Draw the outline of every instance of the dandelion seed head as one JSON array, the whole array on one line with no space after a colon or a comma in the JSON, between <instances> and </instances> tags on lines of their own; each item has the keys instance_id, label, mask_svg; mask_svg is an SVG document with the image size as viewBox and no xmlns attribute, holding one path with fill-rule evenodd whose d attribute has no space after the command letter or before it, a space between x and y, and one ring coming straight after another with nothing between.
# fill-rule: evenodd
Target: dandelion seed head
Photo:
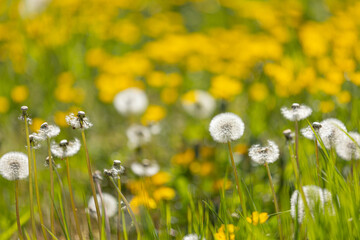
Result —
<instances>
[{"instance_id":1,"label":"dandelion seed head","mask_svg":"<svg viewBox=\"0 0 360 240\"><path fill-rule=\"evenodd\" d=\"M190 101L186 98L182 99L182 105L185 111L190 115L196 118L203 119L210 117L213 113L215 109L216 105L215 99L207 92L202 90L194 90L189 93L193 94L194 99Z\"/></svg>"},{"instance_id":2,"label":"dandelion seed head","mask_svg":"<svg viewBox=\"0 0 360 240\"><path fill-rule=\"evenodd\" d=\"M303 189L306 201L311 214L314 218L314 211L316 210L316 206L319 206L321 211L323 212L327 210L329 214L334 214L334 211L332 203L332 195L327 189L323 189L317 186L311 185L307 186L304 186ZM297 216L298 222L302 222L305 216L305 206L301 195L298 190L295 190L291 197L290 202L291 207L290 212L293 219Z\"/></svg>"},{"instance_id":3,"label":"dandelion seed head","mask_svg":"<svg viewBox=\"0 0 360 240\"><path fill-rule=\"evenodd\" d=\"M86 116L85 112L83 111L79 111L75 117L75 113L71 113L65 117L65 119L68 125L69 125L74 129L88 129L92 127L93 125Z\"/></svg>"},{"instance_id":4,"label":"dandelion seed head","mask_svg":"<svg viewBox=\"0 0 360 240\"><path fill-rule=\"evenodd\" d=\"M115 108L120 114L124 116L133 115L137 115L143 113L146 109L148 105L148 99L146 93L142 90L138 88L128 88L118 93L115 97L113 103Z\"/></svg>"},{"instance_id":5,"label":"dandelion seed head","mask_svg":"<svg viewBox=\"0 0 360 240\"><path fill-rule=\"evenodd\" d=\"M31 134L29 135L30 147L33 149L38 149L42 146L40 144L41 138L38 137L36 133Z\"/></svg>"},{"instance_id":6,"label":"dandelion seed head","mask_svg":"<svg viewBox=\"0 0 360 240\"><path fill-rule=\"evenodd\" d=\"M321 126L322 126L319 130L319 134L322 141L327 149L329 149L336 146L344 137L344 135L347 135L342 131L347 131L346 127L345 126L340 120L332 118L321 121Z\"/></svg>"},{"instance_id":7,"label":"dandelion seed head","mask_svg":"<svg viewBox=\"0 0 360 240\"><path fill-rule=\"evenodd\" d=\"M283 131L283 134L287 142L293 142L294 140L294 133L289 129L287 129Z\"/></svg>"},{"instance_id":8,"label":"dandelion seed head","mask_svg":"<svg viewBox=\"0 0 360 240\"><path fill-rule=\"evenodd\" d=\"M25 116L29 125L33 124L32 123L32 119L29 116L28 111L28 107L26 106L22 106L21 109L22 113L21 114L18 118L20 121L24 121L25 120Z\"/></svg>"},{"instance_id":9,"label":"dandelion seed head","mask_svg":"<svg viewBox=\"0 0 360 240\"><path fill-rule=\"evenodd\" d=\"M284 107L280 109L283 116L287 119L291 121L298 121L306 118L311 115L312 111L313 110L309 107L305 105L301 105L297 103L293 103L295 104L292 104L291 108Z\"/></svg>"},{"instance_id":10,"label":"dandelion seed head","mask_svg":"<svg viewBox=\"0 0 360 240\"><path fill-rule=\"evenodd\" d=\"M134 149L139 147L150 142L151 140L151 134L150 130L146 127L142 125L138 125L136 124L131 126L127 129L126 134L128 138L128 144L131 149Z\"/></svg>"},{"instance_id":11,"label":"dandelion seed head","mask_svg":"<svg viewBox=\"0 0 360 240\"><path fill-rule=\"evenodd\" d=\"M65 139L61 140L58 145L56 142L52 142L51 147L51 151L53 155L57 157L62 159L68 157L75 156L73 155L77 154L80 149L81 145L80 141L76 138L74 139L75 140L69 141Z\"/></svg>"},{"instance_id":12,"label":"dandelion seed head","mask_svg":"<svg viewBox=\"0 0 360 240\"><path fill-rule=\"evenodd\" d=\"M259 164L271 163L275 162L279 157L279 149L275 142L268 140L268 145L264 147L263 147L258 144L252 146L249 150L249 157L255 162Z\"/></svg>"},{"instance_id":13,"label":"dandelion seed head","mask_svg":"<svg viewBox=\"0 0 360 240\"><path fill-rule=\"evenodd\" d=\"M199 235L192 233L193 234L189 234L185 236L184 236L182 240L201 240L199 239L203 240L207 240L205 238L201 238Z\"/></svg>"},{"instance_id":14,"label":"dandelion seed head","mask_svg":"<svg viewBox=\"0 0 360 240\"><path fill-rule=\"evenodd\" d=\"M357 160L360 159L360 134L356 132L350 132L348 133L353 139L353 140L348 136L345 134L343 134L342 138L336 145L336 151L339 156L343 159L349 161L353 159Z\"/></svg>"},{"instance_id":15,"label":"dandelion seed head","mask_svg":"<svg viewBox=\"0 0 360 240\"><path fill-rule=\"evenodd\" d=\"M223 113L216 115L211 121L209 126L209 130L212 137L216 142L225 143L231 141L237 140L238 139L243 135L245 127L243 122L241 118L235 114L233 113Z\"/></svg>"},{"instance_id":16,"label":"dandelion seed head","mask_svg":"<svg viewBox=\"0 0 360 240\"><path fill-rule=\"evenodd\" d=\"M46 122L44 122L40 127L36 136L39 140L46 140L48 138L52 138L60 134L60 128L58 126L54 125L50 125Z\"/></svg>"},{"instance_id":17,"label":"dandelion seed head","mask_svg":"<svg viewBox=\"0 0 360 240\"><path fill-rule=\"evenodd\" d=\"M27 178L29 174L28 162L28 158L27 155L21 152L11 152L4 154L0 159L0 174L6 179L10 181L22 179Z\"/></svg>"},{"instance_id":18,"label":"dandelion seed head","mask_svg":"<svg viewBox=\"0 0 360 240\"><path fill-rule=\"evenodd\" d=\"M140 176L144 176L149 177L154 175L159 172L160 168L157 162L153 160L144 159L142 162L135 162L131 164L131 169L136 175Z\"/></svg>"},{"instance_id":19,"label":"dandelion seed head","mask_svg":"<svg viewBox=\"0 0 360 240\"><path fill-rule=\"evenodd\" d=\"M106 212L107 217L111 218L112 217L115 215L116 215L118 207L118 202L116 198L110 194L106 193L102 193L103 202L102 202L99 194L97 194L97 199L99 204L100 212L101 216L103 207L102 207L103 205ZM96 208L94 199L92 196L89 200L88 204L88 208L89 212L92 217L97 218Z\"/></svg>"}]
</instances>

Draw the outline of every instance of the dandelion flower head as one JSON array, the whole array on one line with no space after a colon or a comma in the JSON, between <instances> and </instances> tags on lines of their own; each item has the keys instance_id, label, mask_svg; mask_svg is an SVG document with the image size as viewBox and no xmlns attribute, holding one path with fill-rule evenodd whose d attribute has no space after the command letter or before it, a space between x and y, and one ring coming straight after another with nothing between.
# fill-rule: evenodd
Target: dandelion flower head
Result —
<instances>
[{"instance_id":1,"label":"dandelion flower head","mask_svg":"<svg viewBox=\"0 0 360 240\"><path fill-rule=\"evenodd\" d=\"M249 150L249 157L255 162L259 164L271 163L275 162L279 157L279 149L275 142L268 140L268 145L264 147L263 147L258 144L252 146Z\"/></svg>"},{"instance_id":2,"label":"dandelion flower head","mask_svg":"<svg viewBox=\"0 0 360 240\"><path fill-rule=\"evenodd\" d=\"M301 132L304 137L310 140L315 140L315 135L313 131L313 128L315 132L319 134L319 132L322 126L321 123L317 122L313 122L312 124L312 128L309 126L305 128L301 129Z\"/></svg>"},{"instance_id":3,"label":"dandelion flower head","mask_svg":"<svg viewBox=\"0 0 360 240\"><path fill-rule=\"evenodd\" d=\"M344 135L347 135L342 131L347 131L346 127L345 126L340 120L332 118L321 121L321 125L322 127L320 128L319 133L320 137L323 142L325 147L329 149L336 146L344 137Z\"/></svg>"},{"instance_id":4,"label":"dandelion flower head","mask_svg":"<svg viewBox=\"0 0 360 240\"><path fill-rule=\"evenodd\" d=\"M131 126L127 129L126 134L128 138L128 144L131 149L137 148L145 144L150 142L151 138L151 134L150 129L142 125L141 125L136 124Z\"/></svg>"},{"instance_id":5,"label":"dandelion flower head","mask_svg":"<svg viewBox=\"0 0 360 240\"><path fill-rule=\"evenodd\" d=\"M216 105L215 99L207 92L202 90L192 90L194 91L190 91L184 95L181 102L184 109L188 114L196 118L202 119L210 117L213 113L215 109Z\"/></svg>"},{"instance_id":6,"label":"dandelion flower head","mask_svg":"<svg viewBox=\"0 0 360 240\"><path fill-rule=\"evenodd\" d=\"M10 181L22 179L27 178L29 174L28 162L28 158L27 155L21 152L11 152L4 154L0 159L0 174L6 179Z\"/></svg>"},{"instance_id":7,"label":"dandelion flower head","mask_svg":"<svg viewBox=\"0 0 360 240\"><path fill-rule=\"evenodd\" d=\"M212 137L216 142L225 143L231 141L237 140L238 139L243 135L245 127L243 122L241 118L235 114L233 113L222 113L217 115L211 120L209 128L210 133Z\"/></svg>"},{"instance_id":8,"label":"dandelion flower head","mask_svg":"<svg viewBox=\"0 0 360 240\"><path fill-rule=\"evenodd\" d=\"M36 135L36 138L39 140L45 140L48 138L52 138L60 134L60 129L58 126L54 125L50 125L46 122L44 122L41 126Z\"/></svg>"},{"instance_id":9,"label":"dandelion flower head","mask_svg":"<svg viewBox=\"0 0 360 240\"><path fill-rule=\"evenodd\" d=\"M159 172L160 168L157 162L153 160L144 159L141 163L137 162L132 163L131 165L131 169L136 175L140 176L144 176L149 177L154 175Z\"/></svg>"},{"instance_id":10,"label":"dandelion flower head","mask_svg":"<svg viewBox=\"0 0 360 240\"><path fill-rule=\"evenodd\" d=\"M111 169L106 169L104 170L104 174L110 176L114 178L118 178L124 173L125 169L122 165L121 167L121 161L119 160L114 160L113 165Z\"/></svg>"},{"instance_id":11,"label":"dandelion flower head","mask_svg":"<svg viewBox=\"0 0 360 240\"><path fill-rule=\"evenodd\" d=\"M122 115L124 116L133 115L137 115L143 113L146 109L148 105L148 99L146 93L142 90L138 88L129 88L120 92L115 96L114 101L114 106L117 111Z\"/></svg>"},{"instance_id":12,"label":"dandelion flower head","mask_svg":"<svg viewBox=\"0 0 360 240\"><path fill-rule=\"evenodd\" d=\"M23 121L25 120L25 116L29 125L33 124L32 123L32 119L29 116L28 111L28 107L26 106L22 106L21 109L22 113L21 114L18 118L19 120Z\"/></svg>"},{"instance_id":13,"label":"dandelion flower head","mask_svg":"<svg viewBox=\"0 0 360 240\"><path fill-rule=\"evenodd\" d=\"M357 159L356 160L360 159L360 134L356 132L349 132L349 137L345 134L343 134L343 139L336 144L336 151L339 156L345 160L349 161L353 159Z\"/></svg>"},{"instance_id":14,"label":"dandelion flower head","mask_svg":"<svg viewBox=\"0 0 360 240\"><path fill-rule=\"evenodd\" d=\"M74 140L70 141L65 140L61 140L59 144L54 142L51 145L51 151L54 156L61 158L70 157L76 154L80 149L81 145L80 141L76 138Z\"/></svg>"},{"instance_id":15,"label":"dandelion flower head","mask_svg":"<svg viewBox=\"0 0 360 240\"><path fill-rule=\"evenodd\" d=\"M291 121L298 121L306 118L311 115L312 111L313 110L309 107L305 105L301 105L297 103L293 103L291 108L284 107L280 109L283 116L287 119Z\"/></svg>"},{"instance_id":16,"label":"dandelion flower head","mask_svg":"<svg viewBox=\"0 0 360 240\"><path fill-rule=\"evenodd\" d=\"M104 207L107 217L111 218L112 217L115 215L116 215L118 207L118 202L116 198L110 194L106 193L102 193L103 202L102 202L99 194L97 194L97 198L99 205L100 210L100 214L102 214L102 211L103 207L101 206L105 206ZM93 197L92 196L89 200L88 205L88 209L91 216L95 218L97 217L96 210L95 202Z\"/></svg>"},{"instance_id":17,"label":"dandelion flower head","mask_svg":"<svg viewBox=\"0 0 360 240\"><path fill-rule=\"evenodd\" d=\"M77 115L76 116L72 113L71 113L65 117L65 119L68 125L69 125L74 129L88 129L92 127L93 125L86 116L84 111L79 111Z\"/></svg>"},{"instance_id":18,"label":"dandelion flower head","mask_svg":"<svg viewBox=\"0 0 360 240\"><path fill-rule=\"evenodd\" d=\"M204 238L202 238L198 235L193 233L191 234L185 235L182 240L207 240Z\"/></svg>"}]
</instances>

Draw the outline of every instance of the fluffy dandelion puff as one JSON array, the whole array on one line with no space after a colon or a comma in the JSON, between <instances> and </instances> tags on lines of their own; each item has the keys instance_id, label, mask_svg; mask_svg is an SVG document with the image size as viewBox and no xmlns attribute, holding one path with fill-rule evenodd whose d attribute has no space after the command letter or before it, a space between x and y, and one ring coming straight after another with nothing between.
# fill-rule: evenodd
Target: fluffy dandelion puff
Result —
<instances>
[{"instance_id":1,"label":"fluffy dandelion puff","mask_svg":"<svg viewBox=\"0 0 360 240\"><path fill-rule=\"evenodd\" d=\"M125 116L130 115L137 115L143 113L146 109L148 105L148 100L147 96L144 91L138 88L129 88L127 89L122 91L117 94L114 99L114 106L115 108L120 114Z\"/></svg>"},{"instance_id":2,"label":"fluffy dandelion puff","mask_svg":"<svg viewBox=\"0 0 360 240\"><path fill-rule=\"evenodd\" d=\"M118 178L124 173L125 169L122 165L121 167L121 161L119 160L114 160L113 165L111 169L104 169L104 173L105 175L110 176L114 178Z\"/></svg>"},{"instance_id":3,"label":"fluffy dandelion puff","mask_svg":"<svg viewBox=\"0 0 360 240\"><path fill-rule=\"evenodd\" d=\"M271 163L275 162L279 157L279 149L275 142L268 140L268 145L264 147L263 147L258 144L252 146L249 150L249 157L255 162L259 164Z\"/></svg>"},{"instance_id":4,"label":"fluffy dandelion puff","mask_svg":"<svg viewBox=\"0 0 360 240\"><path fill-rule=\"evenodd\" d=\"M317 186L309 185L311 186L304 186L303 189L304 193L311 215L314 216L314 212L317 208L323 212L327 210L329 214L334 215L334 209L332 203L332 195L327 189L323 189ZM298 217L298 221L301 223L305 216L305 206L301 195L297 189L292 195L290 201L291 208L290 211L292 218Z\"/></svg>"},{"instance_id":5,"label":"fluffy dandelion puff","mask_svg":"<svg viewBox=\"0 0 360 240\"><path fill-rule=\"evenodd\" d=\"M222 113L217 115L212 119L210 123L209 130L211 135L214 140L221 143L225 143L229 141L233 141L238 139L243 135L245 126L241 118L235 114L233 113Z\"/></svg>"},{"instance_id":6,"label":"fluffy dandelion puff","mask_svg":"<svg viewBox=\"0 0 360 240\"><path fill-rule=\"evenodd\" d=\"M145 176L149 177L154 175L159 172L160 168L157 162L153 160L144 159L141 163L135 162L131 164L131 169L136 175L141 176Z\"/></svg>"},{"instance_id":7,"label":"fluffy dandelion puff","mask_svg":"<svg viewBox=\"0 0 360 240\"><path fill-rule=\"evenodd\" d=\"M25 119L25 116L29 125L33 124L32 123L32 119L29 116L28 112L26 111L28 111L28 107L26 106L22 106L21 108L22 114L17 118L22 121L26 120Z\"/></svg>"},{"instance_id":8,"label":"fluffy dandelion puff","mask_svg":"<svg viewBox=\"0 0 360 240\"><path fill-rule=\"evenodd\" d=\"M39 149L41 146L40 141L42 140L41 137L37 137L39 136L35 133L29 135L30 147L32 149ZM26 146L25 146L26 148L28 147Z\"/></svg>"},{"instance_id":9,"label":"fluffy dandelion puff","mask_svg":"<svg viewBox=\"0 0 360 240\"><path fill-rule=\"evenodd\" d=\"M320 137L323 142L325 147L328 149L334 147L343 139L344 135L347 135L342 131L347 131L346 127L345 126L340 120L332 118L324 120L320 123L322 127L319 129L319 133Z\"/></svg>"},{"instance_id":10,"label":"fluffy dandelion puff","mask_svg":"<svg viewBox=\"0 0 360 240\"><path fill-rule=\"evenodd\" d=\"M348 132L349 136L345 134L343 134L343 138L336 146L336 151L339 156L345 160L349 161L353 159L360 159L360 134L355 132Z\"/></svg>"},{"instance_id":11,"label":"fluffy dandelion puff","mask_svg":"<svg viewBox=\"0 0 360 240\"><path fill-rule=\"evenodd\" d=\"M128 138L128 144L131 149L137 148L145 144L150 142L151 138L151 134L150 129L144 126L135 124L131 126L127 129L126 134Z\"/></svg>"},{"instance_id":12,"label":"fluffy dandelion puff","mask_svg":"<svg viewBox=\"0 0 360 240\"><path fill-rule=\"evenodd\" d=\"M314 132L315 130L315 132L319 134L319 132L322 126L321 123L317 122L315 122L312 124L312 128L309 126L305 128L301 129L301 132L304 137L310 140L315 140L315 136ZM314 129L314 131L312 130Z\"/></svg>"},{"instance_id":13,"label":"fluffy dandelion puff","mask_svg":"<svg viewBox=\"0 0 360 240\"><path fill-rule=\"evenodd\" d=\"M10 181L22 179L27 178L29 174L28 162L28 158L27 155L21 152L11 152L4 154L0 159L0 174L5 178Z\"/></svg>"},{"instance_id":14,"label":"fluffy dandelion puff","mask_svg":"<svg viewBox=\"0 0 360 240\"><path fill-rule=\"evenodd\" d=\"M114 216L115 215L116 215L118 207L118 203L117 199L110 194L106 193L102 193L102 195L104 206L106 213L106 214L109 218ZM97 217L95 202L93 197L92 196L89 200L88 205L88 209L91 216L95 218ZM99 205L100 210L100 214L102 214L102 202L99 194L97 194L97 198Z\"/></svg>"},{"instance_id":15,"label":"fluffy dandelion puff","mask_svg":"<svg viewBox=\"0 0 360 240\"><path fill-rule=\"evenodd\" d=\"M48 138L52 138L60 134L60 129L58 126L54 125L50 125L46 122L44 122L41 126L36 135L36 138L39 140L45 140Z\"/></svg>"},{"instance_id":16,"label":"fluffy dandelion puff","mask_svg":"<svg viewBox=\"0 0 360 240\"><path fill-rule=\"evenodd\" d=\"M88 129L92 127L93 125L86 116L85 113L86 112L81 111L80 110L76 116L72 113L71 113L65 117L65 119L68 125L69 125L74 129Z\"/></svg>"},{"instance_id":17,"label":"fluffy dandelion puff","mask_svg":"<svg viewBox=\"0 0 360 240\"><path fill-rule=\"evenodd\" d=\"M81 145L80 141L76 138L74 140L70 141L65 140L61 140L60 143L58 143L52 142L51 147L51 151L54 156L61 158L70 157L76 154L80 149Z\"/></svg>"},{"instance_id":18,"label":"fluffy dandelion puff","mask_svg":"<svg viewBox=\"0 0 360 240\"><path fill-rule=\"evenodd\" d=\"M194 234L189 234L185 236L184 236L182 240L201 240L199 239L203 240L207 240L205 238L201 238L199 235L192 233Z\"/></svg>"},{"instance_id":19,"label":"fluffy dandelion puff","mask_svg":"<svg viewBox=\"0 0 360 240\"><path fill-rule=\"evenodd\" d=\"M184 109L188 114L196 118L202 119L210 117L213 113L215 109L216 105L215 99L208 93L206 91L200 90L193 90L184 95L181 102Z\"/></svg>"},{"instance_id":20,"label":"fluffy dandelion puff","mask_svg":"<svg viewBox=\"0 0 360 240\"><path fill-rule=\"evenodd\" d=\"M283 116L287 119L291 121L298 121L306 118L311 115L312 111L313 110L309 107L305 105L301 105L297 103L294 103L291 108L284 107L280 109Z\"/></svg>"}]
</instances>

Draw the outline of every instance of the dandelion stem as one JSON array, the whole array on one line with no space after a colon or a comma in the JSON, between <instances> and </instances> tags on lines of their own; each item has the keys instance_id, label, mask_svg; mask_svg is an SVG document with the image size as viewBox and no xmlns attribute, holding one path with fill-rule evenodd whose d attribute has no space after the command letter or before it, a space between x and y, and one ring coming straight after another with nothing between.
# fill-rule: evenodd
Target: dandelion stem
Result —
<instances>
[{"instance_id":1,"label":"dandelion stem","mask_svg":"<svg viewBox=\"0 0 360 240\"><path fill-rule=\"evenodd\" d=\"M30 145L29 132L28 123L28 119L26 115L24 115L25 129L26 135L27 151L28 157L29 177L29 187L30 207L30 214L32 230L32 238L35 239L36 239L36 229L34 213L34 209L33 192L33 184L32 180L33 180L32 166Z\"/></svg>"},{"instance_id":2,"label":"dandelion stem","mask_svg":"<svg viewBox=\"0 0 360 240\"><path fill-rule=\"evenodd\" d=\"M137 240L139 240L141 239L141 235L139 226L134 213L131 208L130 205L125 197L121 192L119 188L117 187L115 182L114 181L114 180L110 175L109 178L111 182L117 191L121 198L125 204L132 219L134 223L137 233Z\"/></svg>"},{"instance_id":3,"label":"dandelion stem","mask_svg":"<svg viewBox=\"0 0 360 240\"><path fill-rule=\"evenodd\" d=\"M298 170L299 175L300 177L300 166L299 162L298 149L298 139L299 131L298 122L296 119L295 124L295 157Z\"/></svg>"},{"instance_id":4,"label":"dandelion stem","mask_svg":"<svg viewBox=\"0 0 360 240\"><path fill-rule=\"evenodd\" d=\"M272 192L273 195L275 208L276 212L279 213L280 211L278 204L278 203L275 191L274 186L271 175L269 167L267 162L265 162L265 166L267 171L268 176L270 185ZM278 226L280 238L280 240L284 239L283 238L283 236L281 222L281 218L279 214L278 214L277 214Z\"/></svg>"},{"instance_id":5,"label":"dandelion stem","mask_svg":"<svg viewBox=\"0 0 360 240\"><path fill-rule=\"evenodd\" d=\"M109 219L106 212L105 204L103 199L103 195L101 189L100 182L99 180L95 180L97 190L98 190L99 195L101 203L103 215L104 215L105 223L106 239L109 240L111 239L111 233Z\"/></svg>"},{"instance_id":6,"label":"dandelion stem","mask_svg":"<svg viewBox=\"0 0 360 240\"><path fill-rule=\"evenodd\" d=\"M49 162L50 179L51 199L52 204L51 202L50 215L51 227L51 231L54 235L55 234L54 219L54 207L53 203L54 199L54 187L53 170L52 159L50 145L50 139L48 136L47 141L48 150Z\"/></svg>"},{"instance_id":7,"label":"dandelion stem","mask_svg":"<svg viewBox=\"0 0 360 240\"><path fill-rule=\"evenodd\" d=\"M74 200L72 188L70 177L70 170L69 163L69 159L67 156L65 160L66 162L67 176L69 191L71 203L72 211L74 216L76 227L77 232L80 239L81 240L83 239L80 226L79 223L78 217L77 215L77 211Z\"/></svg>"},{"instance_id":8,"label":"dandelion stem","mask_svg":"<svg viewBox=\"0 0 360 240\"><path fill-rule=\"evenodd\" d=\"M321 183L321 175L319 159L318 152L318 145L316 137L314 142L315 146L315 151L316 157L317 173L318 184L320 187Z\"/></svg>"},{"instance_id":9,"label":"dandelion stem","mask_svg":"<svg viewBox=\"0 0 360 240\"><path fill-rule=\"evenodd\" d=\"M238 174L236 168L235 162L234 160L230 141L228 141L228 147L230 156L233 169L237 186L237 189L241 204L243 209L244 215L245 216L247 216L246 206L245 202L243 198L242 192L242 188L240 187L240 183L238 178Z\"/></svg>"},{"instance_id":10,"label":"dandelion stem","mask_svg":"<svg viewBox=\"0 0 360 240\"><path fill-rule=\"evenodd\" d=\"M101 240L101 216L98 202L95 188L93 179L93 175L92 173L88 150L86 142L85 133L83 128L81 131L84 146L86 155L87 166L88 170L88 174L90 179L90 183L96 209L98 222L99 226L99 230L100 238Z\"/></svg>"},{"instance_id":11,"label":"dandelion stem","mask_svg":"<svg viewBox=\"0 0 360 240\"><path fill-rule=\"evenodd\" d=\"M37 169L35 153L35 149L33 147L32 151L32 155L34 164L34 175L35 189L37 202L39 215L40 221L41 226L43 235L45 240L47 240L47 232L45 228L41 207L40 197L38 185L37 174Z\"/></svg>"},{"instance_id":12,"label":"dandelion stem","mask_svg":"<svg viewBox=\"0 0 360 240\"><path fill-rule=\"evenodd\" d=\"M121 238L121 229L120 229L121 227L120 220L122 216L121 199L121 197L118 193L118 211L117 228L117 236L118 240L122 239ZM120 177L118 177L117 182L118 187L120 190L121 192L121 181ZM127 234L125 233L126 229L126 224L123 220L123 224L125 224L125 227L124 234ZM125 239L125 236L124 237Z\"/></svg>"},{"instance_id":13,"label":"dandelion stem","mask_svg":"<svg viewBox=\"0 0 360 240\"><path fill-rule=\"evenodd\" d=\"M21 228L20 217L19 213L18 200L18 180L15 180L15 197L16 213L17 221L18 233L20 240L23 240L23 236Z\"/></svg>"}]
</instances>

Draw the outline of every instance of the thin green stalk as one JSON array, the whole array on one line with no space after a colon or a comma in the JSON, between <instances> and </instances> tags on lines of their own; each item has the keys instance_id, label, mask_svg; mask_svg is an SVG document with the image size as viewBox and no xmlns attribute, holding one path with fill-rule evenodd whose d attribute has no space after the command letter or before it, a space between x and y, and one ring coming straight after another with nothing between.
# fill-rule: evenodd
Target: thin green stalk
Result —
<instances>
[{"instance_id":1,"label":"thin green stalk","mask_svg":"<svg viewBox=\"0 0 360 240\"><path fill-rule=\"evenodd\" d=\"M35 188L37 203L39 215L42 231L44 239L47 240L47 232L44 226L45 226L44 224L42 212L41 207L40 197L38 185L37 174L37 169L35 153L35 149L32 149L32 155L34 163L34 176Z\"/></svg>"},{"instance_id":2,"label":"thin green stalk","mask_svg":"<svg viewBox=\"0 0 360 240\"><path fill-rule=\"evenodd\" d=\"M121 238L121 225L120 221L122 214L121 201L121 197L118 193L118 210L117 227L117 239L120 240ZM120 190L121 192L121 181L120 177L118 177L117 182L118 187ZM122 223L126 225L125 223L125 222ZM125 230L126 228L126 227L125 225Z\"/></svg>"},{"instance_id":3,"label":"thin green stalk","mask_svg":"<svg viewBox=\"0 0 360 240\"><path fill-rule=\"evenodd\" d=\"M100 199L102 208L103 216L104 216L105 226L106 239L109 240L111 239L111 233L109 219L107 215L103 198L103 195L101 189L100 182L99 180L95 180L96 185Z\"/></svg>"},{"instance_id":4,"label":"thin green stalk","mask_svg":"<svg viewBox=\"0 0 360 240\"><path fill-rule=\"evenodd\" d=\"M127 240L128 240L127 231L126 224L125 215L123 211L122 212L122 217L123 227L124 239Z\"/></svg>"},{"instance_id":5,"label":"thin green stalk","mask_svg":"<svg viewBox=\"0 0 360 240\"><path fill-rule=\"evenodd\" d=\"M81 240L83 239L79 222L77 214L77 210L75 204L73 194L71 182L70 175L69 159L67 156L65 160L66 161L67 177L69 189L70 198L71 202L72 211L74 216L76 228L78 235L80 239Z\"/></svg>"},{"instance_id":6,"label":"thin green stalk","mask_svg":"<svg viewBox=\"0 0 360 240\"><path fill-rule=\"evenodd\" d=\"M85 133L83 129L81 131L83 143L84 145L86 156L87 165L90 182L92 193L94 200L95 205L97 214L97 218L99 227L100 240L101 238L101 217L100 210L97 198L97 196L93 179L93 177L90 160L87 146L86 142Z\"/></svg>"},{"instance_id":7,"label":"thin green stalk","mask_svg":"<svg viewBox=\"0 0 360 240\"><path fill-rule=\"evenodd\" d=\"M275 209L277 213L281 212L280 211L278 204L278 203L275 191L274 186L271 175L269 167L267 162L265 162L265 166L267 171L268 176L270 185L272 192L274 200ZM281 223L281 218L279 214L278 213L277 215L278 225L280 240L284 239L283 238L282 228Z\"/></svg>"},{"instance_id":8,"label":"thin green stalk","mask_svg":"<svg viewBox=\"0 0 360 240\"><path fill-rule=\"evenodd\" d=\"M47 138L48 154L49 158L49 162L50 180L51 198L50 216L51 226L51 232L55 234L54 217L54 207L53 203L54 199L54 187L53 170L52 159L50 145L50 138Z\"/></svg>"},{"instance_id":9,"label":"thin green stalk","mask_svg":"<svg viewBox=\"0 0 360 240\"><path fill-rule=\"evenodd\" d=\"M20 217L18 203L18 180L15 180L15 199L16 211L17 225L18 229L18 233L20 240L23 240L23 236L21 228Z\"/></svg>"},{"instance_id":10,"label":"thin green stalk","mask_svg":"<svg viewBox=\"0 0 360 240\"><path fill-rule=\"evenodd\" d=\"M298 138L299 132L298 122L296 119L295 124L295 157L298 170L299 175L299 177L301 173L300 172L299 156L298 153L298 140L299 136Z\"/></svg>"},{"instance_id":11,"label":"thin green stalk","mask_svg":"<svg viewBox=\"0 0 360 240\"><path fill-rule=\"evenodd\" d=\"M316 162L317 170L317 174L318 184L321 188L321 173L319 160L318 151L318 143L316 137L314 141L315 146Z\"/></svg>"},{"instance_id":12,"label":"thin green stalk","mask_svg":"<svg viewBox=\"0 0 360 240\"><path fill-rule=\"evenodd\" d=\"M228 147L230 156L233 169L237 186L237 189L240 200L244 214L244 216L247 216L246 205L244 199L243 200L242 189L238 178L238 174L237 172L235 163L233 155L230 141L228 141Z\"/></svg>"},{"instance_id":13,"label":"thin green stalk","mask_svg":"<svg viewBox=\"0 0 360 240\"><path fill-rule=\"evenodd\" d=\"M36 229L34 213L34 209L33 192L33 184L32 180L33 180L32 166L30 144L29 132L28 125L28 119L26 115L24 115L25 129L26 134L27 152L28 157L29 177L29 187L30 207L30 214L32 230L32 238L35 239L36 239Z\"/></svg>"},{"instance_id":14,"label":"thin green stalk","mask_svg":"<svg viewBox=\"0 0 360 240\"><path fill-rule=\"evenodd\" d=\"M114 180L110 175L109 178L111 182L117 191L121 198L125 204L131 217L136 229L137 233L137 240L139 240L141 239L141 235L140 228L136 219L135 215L132 210L130 206L130 205L125 197L121 192L117 186Z\"/></svg>"}]
</instances>

